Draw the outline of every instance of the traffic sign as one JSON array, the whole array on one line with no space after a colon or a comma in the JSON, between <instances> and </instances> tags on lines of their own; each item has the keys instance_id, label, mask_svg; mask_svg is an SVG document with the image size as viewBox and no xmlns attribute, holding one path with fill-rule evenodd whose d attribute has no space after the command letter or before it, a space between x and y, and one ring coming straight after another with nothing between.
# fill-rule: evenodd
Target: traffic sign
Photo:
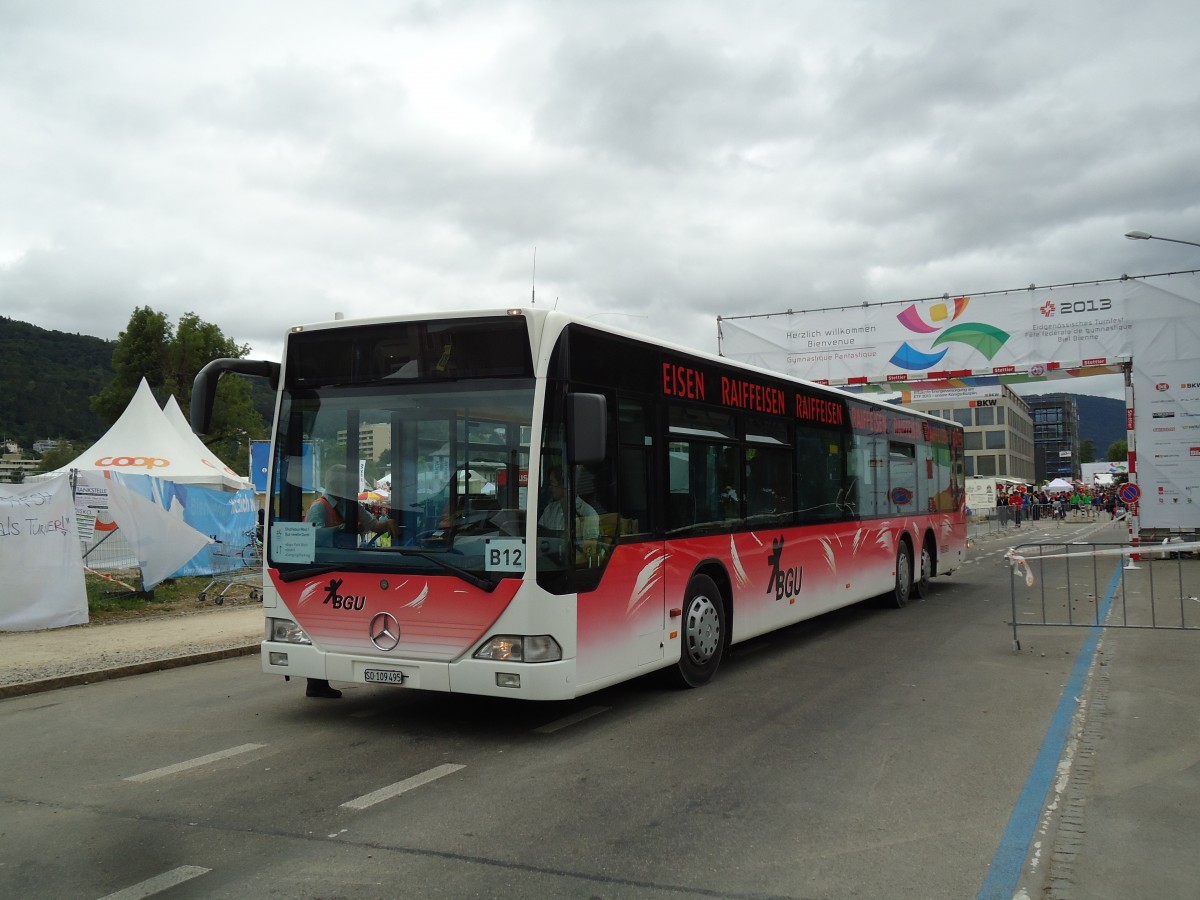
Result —
<instances>
[{"instance_id":1,"label":"traffic sign","mask_svg":"<svg viewBox=\"0 0 1200 900\"><path fill-rule=\"evenodd\" d=\"M1119 490L1119 495L1122 500L1127 503L1134 503L1139 499L1141 492L1139 487L1135 484L1126 484Z\"/></svg>"}]
</instances>

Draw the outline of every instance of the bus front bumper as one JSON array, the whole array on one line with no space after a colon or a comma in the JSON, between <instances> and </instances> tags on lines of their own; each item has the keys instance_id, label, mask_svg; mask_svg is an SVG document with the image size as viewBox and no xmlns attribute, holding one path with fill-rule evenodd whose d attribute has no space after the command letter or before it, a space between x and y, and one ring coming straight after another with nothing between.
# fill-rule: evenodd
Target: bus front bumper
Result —
<instances>
[{"instance_id":1,"label":"bus front bumper","mask_svg":"<svg viewBox=\"0 0 1200 900\"><path fill-rule=\"evenodd\" d=\"M408 659L382 659L343 653L326 653L308 644L262 641L262 664L264 673L303 678L326 679L332 681L535 700L558 700L575 698L575 660L539 663L519 663L469 659L448 662Z\"/></svg>"}]
</instances>

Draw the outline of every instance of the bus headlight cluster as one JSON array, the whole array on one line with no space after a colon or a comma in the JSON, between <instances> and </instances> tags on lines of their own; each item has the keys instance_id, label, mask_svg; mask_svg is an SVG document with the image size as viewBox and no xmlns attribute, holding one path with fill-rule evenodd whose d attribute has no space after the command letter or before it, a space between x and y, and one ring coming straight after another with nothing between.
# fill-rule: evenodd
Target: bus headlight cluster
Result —
<instances>
[{"instance_id":1,"label":"bus headlight cluster","mask_svg":"<svg viewBox=\"0 0 1200 900\"><path fill-rule=\"evenodd\" d=\"M277 642L300 644L312 644L310 640L304 631L296 622L286 619L270 619L270 640Z\"/></svg>"},{"instance_id":2,"label":"bus headlight cluster","mask_svg":"<svg viewBox=\"0 0 1200 900\"><path fill-rule=\"evenodd\" d=\"M536 663L541 662L558 661L562 660L562 650L557 641L550 635L523 636L519 635L494 635L488 639L474 655L475 658L495 661Z\"/></svg>"}]
</instances>

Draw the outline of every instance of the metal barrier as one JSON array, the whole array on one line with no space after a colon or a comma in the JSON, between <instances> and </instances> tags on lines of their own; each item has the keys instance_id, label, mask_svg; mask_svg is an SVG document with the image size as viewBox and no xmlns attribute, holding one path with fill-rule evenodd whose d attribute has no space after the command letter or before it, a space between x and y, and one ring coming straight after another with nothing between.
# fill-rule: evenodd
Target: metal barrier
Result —
<instances>
[{"instance_id":1,"label":"metal barrier","mask_svg":"<svg viewBox=\"0 0 1200 900\"><path fill-rule=\"evenodd\" d=\"M1193 559L1200 544L1179 544L1139 546L1077 542L1050 544L1024 544L1009 550L1013 651L1020 651L1019 626L1131 628L1200 631L1200 560Z\"/></svg>"}]
</instances>

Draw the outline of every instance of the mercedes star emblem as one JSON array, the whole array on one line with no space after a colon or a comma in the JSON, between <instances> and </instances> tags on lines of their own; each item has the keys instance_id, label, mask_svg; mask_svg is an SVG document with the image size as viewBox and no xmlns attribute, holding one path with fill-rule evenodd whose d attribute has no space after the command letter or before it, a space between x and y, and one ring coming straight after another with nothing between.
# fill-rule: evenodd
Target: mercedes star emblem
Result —
<instances>
[{"instance_id":1,"label":"mercedes star emblem","mask_svg":"<svg viewBox=\"0 0 1200 900\"><path fill-rule=\"evenodd\" d=\"M369 636L374 646L383 651L390 651L396 648L400 639L400 629L397 619L391 614L384 611L375 615L371 620L369 627Z\"/></svg>"}]
</instances>

